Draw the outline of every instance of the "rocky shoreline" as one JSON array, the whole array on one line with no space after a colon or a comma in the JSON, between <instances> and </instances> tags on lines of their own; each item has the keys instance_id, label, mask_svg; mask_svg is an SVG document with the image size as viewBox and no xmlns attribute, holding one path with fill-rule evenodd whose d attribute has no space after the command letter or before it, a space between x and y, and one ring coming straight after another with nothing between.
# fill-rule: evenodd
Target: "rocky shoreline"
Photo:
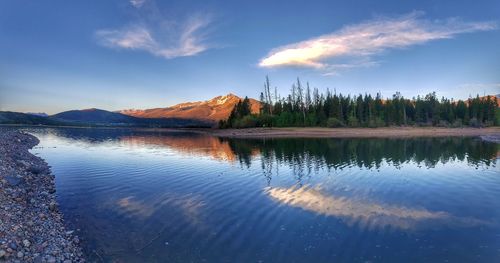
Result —
<instances>
[{"instance_id":1,"label":"rocky shoreline","mask_svg":"<svg viewBox=\"0 0 500 263\"><path fill-rule=\"evenodd\" d=\"M79 238L65 228L63 223L63 219L56 202L54 178L47 163L29 152L28 150L38 144L39 140L34 136L17 131L0 129L0 262L84 262Z\"/></svg>"}]
</instances>

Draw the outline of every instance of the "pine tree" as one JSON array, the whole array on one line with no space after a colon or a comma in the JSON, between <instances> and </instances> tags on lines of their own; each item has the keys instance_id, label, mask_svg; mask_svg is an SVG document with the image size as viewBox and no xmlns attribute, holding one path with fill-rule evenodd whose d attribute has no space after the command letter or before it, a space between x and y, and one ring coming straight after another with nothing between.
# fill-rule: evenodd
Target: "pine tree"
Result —
<instances>
[{"instance_id":1,"label":"pine tree","mask_svg":"<svg viewBox=\"0 0 500 263\"><path fill-rule=\"evenodd\" d=\"M236 104L228 119L219 123L219 127L223 128L232 127L245 127L249 125L306 126L339 126L348 125L354 127L362 126L375 127L393 125L449 125L458 126L462 125L481 126L496 125L500 124L500 111L495 97L488 96L483 98L477 96L466 101L449 99L443 97L438 101L435 91L423 97L419 96L406 100L398 91L390 98L383 100L379 91L374 98L369 94L355 96L338 94L335 89L333 95L328 88L322 95L316 87L311 91L309 83L304 87L298 77L291 87L290 94L282 98L277 93L277 87L275 87L274 95L271 95L269 78L267 76L264 85L264 91L260 95L262 106L260 111L261 115L251 115L251 105L247 97Z\"/></svg>"}]
</instances>

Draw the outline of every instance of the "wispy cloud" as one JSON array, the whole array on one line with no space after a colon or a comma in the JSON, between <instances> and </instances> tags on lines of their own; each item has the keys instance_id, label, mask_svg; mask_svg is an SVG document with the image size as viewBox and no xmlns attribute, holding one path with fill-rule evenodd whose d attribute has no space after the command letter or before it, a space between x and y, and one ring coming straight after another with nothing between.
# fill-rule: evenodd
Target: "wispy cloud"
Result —
<instances>
[{"instance_id":1,"label":"wispy cloud","mask_svg":"<svg viewBox=\"0 0 500 263\"><path fill-rule=\"evenodd\" d=\"M139 8L143 6L146 2L146 0L130 0L130 2L134 7Z\"/></svg>"},{"instance_id":2,"label":"wispy cloud","mask_svg":"<svg viewBox=\"0 0 500 263\"><path fill-rule=\"evenodd\" d=\"M394 18L382 17L358 24L346 26L335 32L299 42L275 48L259 62L259 66L264 67L297 66L318 69L333 75L340 68L344 68L364 66L372 66L377 63L371 60L373 56L389 49L404 48L414 45L421 44L434 40L452 38L458 34L480 31L494 30L498 26L493 22L465 22L457 18L451 18L444 20L432 20L422 19L423 12L413 12L406 15ZM335 59L347 61L349 63L335 63Z\"/></svg>"},{"instance_id":3,"label":"wispy cloud","mask_svg":"<svg viewBox=\"0 0 500 263\"><path fill-rule=\"evenodd\" d=\"M465 92L469 93L469 96L482 95L495 95L500 94L500 83L466 83L459 85L455 90L454 88L453 93L455 93L458 91Z\"/></svg>"},{"instance_id":4,"label":"wispy cloud","mask_svg":"<svg viewBox=\"0 0 500 263\"><path fill-rule=\"evenodd\" d=\"M117 47L129 49L135 49L154 50L158 45L151 35L148 29L142 26L135 25L123 29L117 30L100 30L96 32L96 34L102 42L102 44L111 47Z\"/></svg>"},{"instance_id":5,"label":"wispy cloud","mask_svg":"<svg viewBox=\"0 0 500 263\"><path fill-rule=\"evenodd\" d=\"M158 18L158 14L153 14L155 18L153 22L146 20L134 23L119 29L104 29L96 31L96 36L100 44L107 47L114 48L146 51L156 56L162 57L166 59L196 55L212 47L206 43L208 28L212 22L212 17L208 14L198 14L192 15L181 21ZM135 6L134 2L140 2L140 0L130 1Z\"/></svg>"}]
</instances>

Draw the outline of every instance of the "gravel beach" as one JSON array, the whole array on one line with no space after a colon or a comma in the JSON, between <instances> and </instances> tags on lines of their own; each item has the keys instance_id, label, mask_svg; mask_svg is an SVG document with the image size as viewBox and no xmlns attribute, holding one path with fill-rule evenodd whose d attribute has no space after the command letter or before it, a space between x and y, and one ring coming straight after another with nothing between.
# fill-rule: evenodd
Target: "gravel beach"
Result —
<instances>
[{"instance_id":1,"label":"gravel beach","mask_svg":"<svg viewBox=\"0 0 500 263\"><path fill-rule=\"evenodd\" d=\"M38 144L39 140L34 136L16 131L0 128L0 262L84 262L79 238L70 231L64 227L62 215L58 210L58 206L56 202L54 177L45 161L27 151Z\"/></svg>"}]
</instances>

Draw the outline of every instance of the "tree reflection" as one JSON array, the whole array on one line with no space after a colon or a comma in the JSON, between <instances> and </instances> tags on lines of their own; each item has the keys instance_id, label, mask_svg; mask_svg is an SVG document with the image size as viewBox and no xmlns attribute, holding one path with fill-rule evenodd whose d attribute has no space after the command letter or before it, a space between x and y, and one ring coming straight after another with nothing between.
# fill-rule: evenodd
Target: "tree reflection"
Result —
<instances>
[{"instance_id":1,"label":"tree reflection","mask_svg":"<svg viewBox=\"0 0 500 263\"><path fill-rule=\"evenodd\" d=\"M291 168L299 184L304 177L325 168L329 170L341 170L347 167L355 166L365 169L379 169L382 165L387 164L399 168L406 163L412 163L420 167L432 168L440 163L444 164L450 162L457 161L465 163L471 166L494 166L500 146L496 144L483 141L478 138L418 138L396 139L299 139L281 138L279 139L226 139L240 162L244 165L249 167L252 161L256 161L255 152L259 152L262 169L266 177L280 165L286 165Z\"/></svg>"}]
</instances>

